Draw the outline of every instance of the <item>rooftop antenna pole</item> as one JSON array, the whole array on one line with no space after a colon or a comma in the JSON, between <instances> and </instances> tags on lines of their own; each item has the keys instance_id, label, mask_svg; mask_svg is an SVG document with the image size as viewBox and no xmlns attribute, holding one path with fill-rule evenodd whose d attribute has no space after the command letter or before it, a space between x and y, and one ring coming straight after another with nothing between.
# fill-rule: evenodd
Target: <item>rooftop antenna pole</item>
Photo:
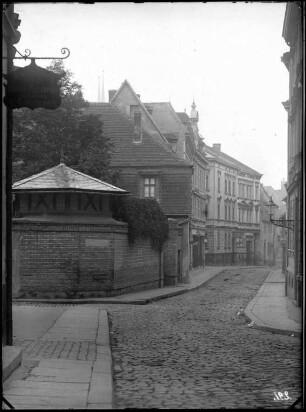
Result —
<instances>
[{"instance_id":1,"label":"rooftop antenna pole","mask_svg":"<svg viewBox=\"0 0 306 412\"><path fill-rule=\"evenodd\" d=\"M100 76L98 76L98 102L100 102Z\"/></svg>"},{"instance_id":2,"label":"rooftop antenna pole","mask_svg":"<svg viewBox=\"0 0 306 412\"><path fill-rule=\"evenodd\" d=\"M63 145L61 145L60 154L60 164L65 164L65 160L64 151Z\"/></svg>"},{"instance_id":3,"label":"rooftop antenna pole","mask_svg":"<svg viewBox=\"0 0 306 412\"><path fill-rule=\"evenodd\" d=\"M101 98L101 102L105 102L104 87L104 69L102 72L102 83Z\"/></svg>"}]
</instances>

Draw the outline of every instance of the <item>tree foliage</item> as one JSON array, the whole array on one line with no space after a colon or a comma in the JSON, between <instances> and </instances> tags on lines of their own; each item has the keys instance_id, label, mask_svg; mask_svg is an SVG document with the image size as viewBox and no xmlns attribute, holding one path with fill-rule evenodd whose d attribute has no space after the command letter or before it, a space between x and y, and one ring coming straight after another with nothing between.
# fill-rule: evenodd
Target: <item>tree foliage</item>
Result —
<instances>
[{"instance_id":1,"label":"tree foliage","mask_svg":"<svg viewBox=\"0 0 306 412\"><path fill-rule=\"evenodd\" d=\"M96 116L83 114L82 110L89 104L83 99L82 86L73 80L73 75L70 71L66 70L62 61L54 60L47 69L55 72L61 75L60 85L62 103L58 109L50 110L41 108L32 110L25 107L14 111L13 124L13 182L19 180L55 166L60 163L61 152L63 152L66 165L82 172L103 180L114 183L115 173L109 170L111 145L107 138L103 136L103 124Z\"/></svg>"},{"instance_id":2,"label":"tree foliage","mask_svg":"<svg viewBox=\"0 0 306 412\"><path fill-rule=\"evenodd\" d=\"M167 217L165 216L157 202L151 199L141 199L130 197L123 197L113 200L113 216L116 220L120 220L128 223L128 236L130 244L133 244L137 238L150 238L152 247L155 251L161 251L168 239L169 229Z\"/></svg>"}]
</instances>

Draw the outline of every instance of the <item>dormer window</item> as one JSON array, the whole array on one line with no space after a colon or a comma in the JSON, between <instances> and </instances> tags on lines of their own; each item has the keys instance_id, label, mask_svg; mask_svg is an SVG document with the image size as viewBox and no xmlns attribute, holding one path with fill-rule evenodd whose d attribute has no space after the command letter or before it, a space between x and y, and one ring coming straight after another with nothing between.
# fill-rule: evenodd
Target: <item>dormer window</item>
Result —
<instances>
[{"instance_id":1,"label":"dormer window","mask_svg":"<svg viewBox=\"0 0 306 412\"><path fill-rule=\"evenodd\" d=\"M140 143L142 139L141 126L141 113L139 112L135 112L134 115L134 140L133 138L134 143Z\"/></svg>"},{"instance_id":2,"label":"dormer window","mask_svg":"<svg viewBox=\"0 0 306 412\"><path fill-rule=\"evenodd\" d=\"M177 150L177 143L175 142L170 142L170 146L172 150L172 151L176 152Z\"/></svg>"}]
</instances>

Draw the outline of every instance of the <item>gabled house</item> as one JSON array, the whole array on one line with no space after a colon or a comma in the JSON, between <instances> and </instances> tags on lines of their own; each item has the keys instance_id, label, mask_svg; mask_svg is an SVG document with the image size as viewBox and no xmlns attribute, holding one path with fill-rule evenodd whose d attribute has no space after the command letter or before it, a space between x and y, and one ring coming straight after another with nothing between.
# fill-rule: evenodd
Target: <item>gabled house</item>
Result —
<instances>
[{"instance_id":1,"label":"gabled house","mask_svg":"<svg viewBox=\"0 0 306 412\"><path fill-rule=\"evenodd\" d=\"M210 168L209 185L211 198L209 203L207 224L208 240L208 248L206 252L207 263L220 265L231 264L256 264L258 260L258 255L260 228L260 182L261 174L242 163L222 152L220 144L215 144L211 147L205 145L205 150Z\"/></svg>"},{"instance_id":2,"label":"gabled house","mask_svg":"<svg viewBox=\"0 0 306 412\"><path fill-rule=\"evenodd\" d=\"M190 117L185 113L176 113L170 102L149 102L151 103L143 103L153 119L155 123L166 138L172 150L179 155L182 159L186 159L193 167L191 202L192 206L190 220L190 241L191 245L190 254L190 267L193 268L204 266L205 260L205 245L204 241L206 236L205 229L207 206L209 196L207 192L208 172L208 162L203 151L203 144L197 128L198 117L198 113L195 109L195 104L193 103Z\"/></svg>"},{"instance_id":3,"label":"gabled house","mask_svg":"<svg viewBox=\"0 0 306 412\"><path fill-rule=\"evenodd\" d=\"M169 284L186 280L189 268L189 225L188 220L191 214L191 193L192 165L175 152L143 103L127 81L124 81L118 91L110 91L110 103L90 103L85 113L97 115L103 123L103 133L110 141L113 148L111 158L111 167L120 171L118 185L137 197L155 199L169 220L170 228L170 239L164 253L164 269L165 283Z\"/></svg>"}]
</instances>

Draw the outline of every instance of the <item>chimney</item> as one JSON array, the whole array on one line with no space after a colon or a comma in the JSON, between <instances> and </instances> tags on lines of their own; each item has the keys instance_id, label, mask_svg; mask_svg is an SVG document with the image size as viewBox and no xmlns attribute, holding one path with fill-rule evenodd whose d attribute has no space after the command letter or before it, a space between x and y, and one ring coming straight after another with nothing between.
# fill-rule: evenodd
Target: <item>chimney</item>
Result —
<instances>
[{"instance_id":1,"label":"chimney","mask_svg":"<svg viewBox=\"0 0 306 412\"><path fill-rule=\"evenodd\" d=\"M108 91L109 95L109 103L115 94L116 94L117 90L113 89L112 89Z\"/></svg>"},{"instance_id":2,"label":"chimney","mask_svg":"<svg viewBox=\"0 0 306 412\"><path fill-rule=\"evenodd\" d=\"M216 151L221 152L221 144L219 143L215 144L213 144L213 149Z\"/></svg>"}]
</instances>

